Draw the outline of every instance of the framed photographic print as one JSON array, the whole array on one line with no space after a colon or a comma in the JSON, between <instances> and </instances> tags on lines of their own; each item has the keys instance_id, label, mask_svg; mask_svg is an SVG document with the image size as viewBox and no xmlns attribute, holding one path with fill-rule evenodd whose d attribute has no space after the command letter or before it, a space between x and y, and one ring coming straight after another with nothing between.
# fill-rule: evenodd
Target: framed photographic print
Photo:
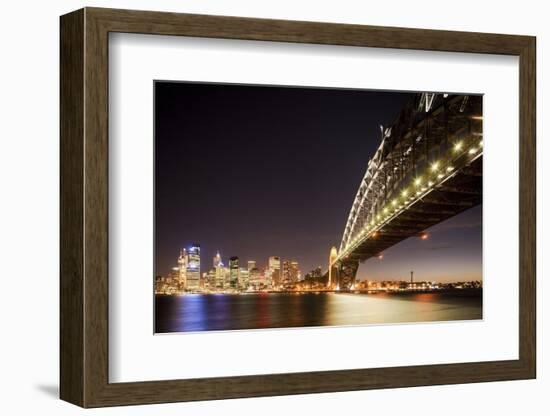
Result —
<instances>
[{"instance_id":1,"label":"framed photographic print","mask_svg":"<svg viewBox=\"0 0 550 416\"><path fill-rule=\"evenodd\" d=\"M61 398L84 407L92 407L535 378L536 371L535 296L535 45L534 37L89 8L61 16Z\"/></svg>"}]
</instances>

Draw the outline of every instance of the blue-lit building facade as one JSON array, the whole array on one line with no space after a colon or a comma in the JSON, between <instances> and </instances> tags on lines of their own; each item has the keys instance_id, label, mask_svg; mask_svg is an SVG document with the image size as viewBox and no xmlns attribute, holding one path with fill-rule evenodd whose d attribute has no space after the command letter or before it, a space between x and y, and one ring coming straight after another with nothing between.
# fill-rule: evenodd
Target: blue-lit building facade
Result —
<instances>
[{"instance_id":1,"label":"blue-lit building facade","mask_svg":"<svg viewBox=\"0 0 550 416\"><path fill-rule=\"evenodd\" d=\"M200 287L200 245L194 243L187 251L187 255L188 259L187 263L186 282L186 290L198 290Z\"/></svg>"}]
</instances>

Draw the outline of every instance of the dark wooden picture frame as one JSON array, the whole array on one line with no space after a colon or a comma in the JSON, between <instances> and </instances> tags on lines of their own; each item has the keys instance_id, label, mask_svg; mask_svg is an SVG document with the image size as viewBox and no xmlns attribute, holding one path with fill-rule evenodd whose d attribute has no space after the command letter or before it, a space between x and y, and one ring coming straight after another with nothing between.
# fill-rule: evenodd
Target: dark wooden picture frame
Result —
<instances>
[{"instance_id":1,"label":"dark wooden picture frame","mask_svg":"<svg viewBox=\"0 0 550 416\"><path fill-rule=\"evenodd\" d=\"M536 241L535 92L535 37L523 36L304 22L92 8L86 8L61 16L60 57L61 210L60 277L60 394L62 399L83 407L92 407L340 391L524 379L536 378L536 294L535 257ZM519 114L520 198L519 219L519 360L514 360L297 373L122 383L110 383L108 377L108 62L108 34L114 32L270 41L510 55L518 56L520 69Z\"/></svg>"}]
</instances>

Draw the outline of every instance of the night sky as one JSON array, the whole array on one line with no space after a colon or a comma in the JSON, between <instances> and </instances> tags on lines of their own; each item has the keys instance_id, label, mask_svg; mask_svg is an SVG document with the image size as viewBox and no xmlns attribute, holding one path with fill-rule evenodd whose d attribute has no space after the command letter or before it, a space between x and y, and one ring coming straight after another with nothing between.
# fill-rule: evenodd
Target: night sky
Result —
<instances>
[{"instance_id":1,"label":"night sky","mask_svg":"<svg viewBox=\"0 0 550 416\"><path fill-rule=\"evenodd\" d=\"M155 274L166 274L176 263L180 247L188 247L193 241L201 245L201 273L212 267L212 258L218 249L226 265L230 256L238 256L245 268L247 260L256 260L259 267L265 267L268 257L274 255L298 261L303 274L320 265L326 270L330 247L339 245L350 208L369 160L380 143L380 124L387 125L395 119L400 109L413 95L406 93L332 89L162 82L155 82ZM477 207L433 227L427 241L411 238L385 251L383 260L371 259L360 266L358 279L408 279L410 270L415 269L415 280L451 281L481 279L481 207Z\"/></svg>"}]
</instances>

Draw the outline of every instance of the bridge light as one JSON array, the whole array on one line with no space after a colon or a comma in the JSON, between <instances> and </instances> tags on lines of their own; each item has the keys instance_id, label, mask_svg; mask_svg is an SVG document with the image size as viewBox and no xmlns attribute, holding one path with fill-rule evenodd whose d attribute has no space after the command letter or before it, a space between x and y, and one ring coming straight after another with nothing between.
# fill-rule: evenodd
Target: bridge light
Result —
<instances>
[{"instance_id":1,"label":"bridge light","mask_svg":"<svg viewBox=\"0 0 550 416\"><path fill-rule=\"evenodd\" d=\"M397 205L397 201L395 198L392 202L392 205L395 206Z\"/></svg>"},{"instance_id":2,"label":"bridge light","mask_svg":"<svg viewBox=\"0 0 550 416\"><path fill-rule=\"evenodd\" d=\"M405 197L407 196L408 192L405 188L402 192L402 196Z\"/></svg>"},{"instance_id":3,"label":"bridge light","mask_svg":"<svg viewBox=\"0 0 550 416\"><path fill-rule=\"evenodd\" d=\"M479 145L481 148L483 145L483 140L480 140Z\"/></svg>"},{"instance_id":4,"label":"bridge light","mask_svg":"<svg viewBox=\"0 0 550 416\"><path fill-rule=\"evenodd\" d=\"M433 186L433 182L431 181L429 181L428 184L429 187L432 187Z\"/></svg>"},{"instance_id":5,"label":"bridge light","mask_svg":"<svg viewBox=\"0 0 550 416\"><path fill-rule=\"evenodd\" d=\"M421 236L422 241L423 240L427 240L428 239L428 235L427 233L423 233Z\"/></svg>"},{"instance_id":6,"label":"bridge light","mask_svg":"<svg viewBox=\"0 0 550 416\"><path fill-rule=\"evenodd\" d=\"M451 166L450 166L448 167L447 168L447 172L450 172L454 170L455 169Z\"/></svg>"},{"instance_id":7,"label":"bridge light","mask_svg":"<svg viewBox=\"0 0 550 416\"><path fill-rule=\"evenodd\" d=\"M468 153L471 154L472 154L476 153L477 149L473 148L471 148Z\"/></svg>"},{"instance_id":8,"label":"bridge light","mask_svg":"<svg viewBox=\"0 0 550 416\"><path fill-rule=\"evenodd\" d=\"M422 183L420 182L422 182L420 177L418 178L416 178L414 182L415 185L418 186Z\"/></svg>"},{"instance_id":9,"label":"bridge light","mask_svg":"<svg viewBox=\"0 0 550 416\"><path fill-rule=\"evenodd\" d=\"M444 175L440 173L440 174L437 175L438 180L439 179L441 179L445 176Z\"/></svg>"},{"instance_id":10,"label":"bridge light","mask_svg":"<svg viewBox=\"0 0 550 416\"><path fill-rule=\"evenodd\" d=\"M459 142L455 143L454 147L454 151L457 152L461 150L463 145L462 141L457 141Z\"/></svg>"},{"instance_id":11,"label":"bridge light","mask_svg":"<svg viewBox=\"0 0 550 416\"><path fill-rule=\"evenodd\" d=\"M434 173L435 172L439 169L439 162L435 162L431 165L431 169Z\"/></svg>"},{"instance_id":12,"label":"bridge light","mask_svg":"<svg viewBox=\"0 0 550 416\"><path fill-rule=\"evenodd\" d=\"M388 213L388 209L386 206L383 211L383 212L387 214Z\"/></svg>"}]
</instances>

